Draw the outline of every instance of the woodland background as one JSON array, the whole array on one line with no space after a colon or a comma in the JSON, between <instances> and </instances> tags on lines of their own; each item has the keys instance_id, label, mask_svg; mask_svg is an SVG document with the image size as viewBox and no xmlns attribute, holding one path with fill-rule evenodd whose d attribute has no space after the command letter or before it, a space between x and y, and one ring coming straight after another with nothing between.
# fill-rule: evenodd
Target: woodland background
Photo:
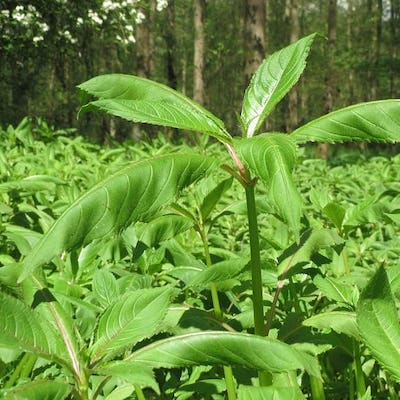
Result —
<instances>
[{"instance_id":1,"label":"woodland background","mask_svg":"<svg viewBox=\"0 0 400 400\"><path fill-rule=\"evenodd\" d=\"M318 32L325 37L318 40L312 49L304 76L287 98L274 112L268 123L268 130L290 131L299 125L328 111L358 102L400 97L400 0L157 0L100 1L96 0L38 0L26 1L0 0L0 125L17 124L24 116L41 117L57 128L75 127L95 140L102 141L109 135L121 139L138 135L138 128L103 116L89 114L77 120L80 98L76 85L96 75L117 72L140 75L159 81L179 90L203 104L222 119L233 134L240 133L238 118L243 94L251 75L265 56L312 32Z\"/></svg>"}]
</instances>

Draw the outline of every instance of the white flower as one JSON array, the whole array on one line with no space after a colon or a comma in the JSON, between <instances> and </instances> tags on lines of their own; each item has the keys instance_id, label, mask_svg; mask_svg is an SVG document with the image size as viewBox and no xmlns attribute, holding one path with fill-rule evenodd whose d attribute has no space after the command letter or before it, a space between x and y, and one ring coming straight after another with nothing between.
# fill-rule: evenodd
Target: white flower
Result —
<instances>
[{"instance_id":1,"label":"white flower","mask_svg":"<svg viewBox=\"0 0 400 400\"><path fill-rule=\"evenodd\" d=\"M39 28L44 32L45 32L49 31L49 27L46 23L42 22L43 23L38 23Z\"/></svg>"},{"instance_id":2,"label":"white flower","mask_svg":"<svg viewBox=\"0 0 400 400\"><path fill-rule=\"evenodd\" d=\"M76 21L77 25L82 25L83 23L84 22L82 17L78 17Z\"/></svg>"},{"instance_id":3,"label":"white flower","mask_svg":"<svg viewBox=\"0 0 400 400\"><path fill-rule=\"evenodd\" d=\"M135 43L136 41L135 37L131 34L128 36L128 41L132 43Z\"/></svg>"},{"instance_id":4,"label":"white flower","mask_svg":"<svg viewBox=\"0 0 400 400\"><path fill-rule=\"evenodd\" d=\"M44 40L43 36L39 35L41 36L34 36L33 39L32 39L35 44L43 40Z\"/></svg>"},{"instance_id":5,"label":"white flower","mask_svg":"<svg viewBox=\"0 0 400 400\"><path fill-rule=\"evenodd\" d=\"M9 10L1 10L1 15L2 15L8 18L10 15L10 14Z\"/></svg>"},{"instance_id":6,"label":"white flower","mask_svg":"<svg viewBox=\"0 0 400 400\"><path fill-rule=\"evenodd\" d=\"M157 0L157 4L156 7L157 11L161 11L167 7L168 5L168 0Z\"/></svg>"},{"instance_id":7,"label":"white flower","mask_svg":"<svg viewBox=\"0 0 400 400\"><path fill-rule=\"evenodd\" d=\"M89 10L88 13L89 18L94 22L98 24L102 24L103 22L102 17L101 19L97 12L92 11L94 10Z\"/></svg>"},{"instance_id":8,"label":"white flower","mask_svg":"<svg viewBox=\"0 0 400 400\"><path fill-rule=\"evenodd\" d=\"M142 23L145 19L145 15L142 13L144 12L138 11L135 18L135 22L138 24Z\"/></svg>"},{"instance_id":9,"label":"white flower","mask_svg":"<svg viewBox=\"0 0 400 400\"><path fill-rule=\"evenodd\" d=\"M125 28L127 31L132 32L133 32L133 26L131 25L126 25Z\"/></svg>"}]
</instances>

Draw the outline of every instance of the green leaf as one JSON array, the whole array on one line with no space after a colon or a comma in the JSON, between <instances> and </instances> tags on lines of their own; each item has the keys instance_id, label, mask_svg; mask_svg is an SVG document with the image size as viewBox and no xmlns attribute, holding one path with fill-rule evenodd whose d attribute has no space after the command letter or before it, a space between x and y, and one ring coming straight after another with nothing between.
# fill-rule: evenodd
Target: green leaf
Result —
<instances>
[{"instance_id":1,"label":"green leaf","mask_svg":"<svg viewBox=\"0 0 400 400\"><path fill-rule=\"evenodd\" d=\"M159 394L159 388L154 376L152 369L148 367L141 365L134 365L130 364L129 366L120 361L113 361L94 369L95 373L100 375L116 377L134 385L137 385L141 387L148 387L152 388L155 392Z\"/></svg>"},{"instance_id":2,"label":"green leaf","mask_svg":"<svg viewBox=\"0 0 400 400\"><path fill-rule=\"evenodd\" d=\"M193 222L189 219L185 217L178 215L165 215L154 219L144 226L142 230L138 232L138 237L139 241L143 243L148 247L152 247L158 244L163 241L170 239L183 232L189 229L193 226Z\"/></svg>"},{"instance_id":3,"label":"green leaf","mask_svg":"<svg viewBox=\"0 0 400 400\"><path fill-rule=\"evenodd\" d=\"M33 175L17 181L9 181L0 184L0 192L7 192L13 190L24 192L33 192L53 190L55 189L55 185L65 185L66 182L56 177L45 175Z\"/></svg>"},{"instance_id":4,"label":"green leaf","mask_svg":"<svg viewBox=\"0 0 400 400\"><path fill-rule=\"evenodd\" d=\"M400 141L400 99L385 100L356 104L330 113L312 121L298 128L290 135L297 143L316 142L341 143L351 141L380 142L384 143Z\"/></svg>"},{"instance_id":5,"label":"green leaf","mask_svg":"<svg viewBox=\"0 0 400 400\"><path fill-rule=\"evenodd\" d=\"M343 333L358 340L360 339L356 318L356 313L352 312L340 311L333 311L331 312L327 312L315 315L303 321L303 325L308 326L314 327L318 329L331 329L338 333Z\"/></svg>"},{"instance_id":6,"label":"green leaf","mask_svg":"<svg viewBox=\"0 0 400 400\"><path fill-rule=\"evenodd\" d=\"M336 302L348 305L353 305L352 287L347 283L334 278L328 277L324 277L320 275L316 275L313 280L313 282L322 293L329 298L335 300Z\"/></svg>"},{"instance_id":7,"label":"green leaf","mask_svg":"<svg viewBox=\"0 0 400 400\"><path fill-rule=\"evenodd\" d=\"M211 283L216 283L224 281L236 277L245 267L250 260L243 258L237 258L220 262L213 265L201 271L189 282L187 286L191 287L196 286L204 287L208 288Z\"/></svg>"},{"instance_id":8,"label":"green leaf","mask_svg":"<svg viewBox=\"0 0 400 400\"><path fill-rule=\"evenodd\" d=\"M330 203L326 204L322 211L336 227L339 231L341 231L343 222L346 212L346 211L342 206L338 204L333 202L328 202Z\"/></svg>"},{"instance_id":9,"label":"green leaf","mask_svg":"<svg viewBox=\"0 0 400 400\"><path fill-rule=\"evenodd\" d=\"M58 334L47 320L43 320L37 312L29 307L21 301L5 293L0 292L0 347L4 347L12 349L21 350L36 354L46 359L55 360L60 363L65 365L64 360L69 359L63 342Z\"/></svg>"},{"instance_id":10,"label":"green leaf","mask_svg":"<svg viewBox=\"0 0 400 400\"><path fill-rule=\"evenodd\" d=\"M200 207L200 211L202 218L203 222L206 221L208 217L215 207L221 198L224 193L231 187L234 178L229 178L222 181L205 196L203 201Z\"/></svg>"},{"instance_id":11,"label":"green leaf","mask_svg":"<svg viewBox=\"0 0 400 400\"><path fill-rule=\"evenodd\" d=\"M246 137L252 137L260 127L265 119L277 104L288 92L299 79L306 65L306 60L311 46L316 34L312 34L274 53L265 59L254 75L251 82L246 91L244 98L241 115L241 119L245 131Z\"/></svg>"},{"instance_id":12,"label":"green leaf","mask_svg":"<svg viewBox=\"0 0 400 400\"><path fill-rule=\"evenodd\" d=\"M141 77L119 74L110 74L96 77L79 85L80 89L99 98L99 100L91 102L82 108L82 111L95 110L105 111L109 113L131 121L172 127L200 132L210 135L225 143L231 143L231 137L226 130L222 121L198 104L180 93L164 85Z\"/></svg>"},{"instance_id":13,"label":"green leaf","mask_svg":"<svg viewBox=\"0 0 400 400\"><path fill-rule=\"evenodd\" d=\"M361 293L357 308L357 322L362 339L369 349L372 355L385 369L391 373L396 380L400 381L400 329L399 318L394 299L386 272L382 266L381 266L369 282L367 286Z\"/></svg>"},{"instance_id":14,"label":"green leaf","mask_svg":"<svg viewBox=\"0 0 400 400\"><path fill-rule=\"evenodd\" d=\"M35 381L12 388L8 390L0 391L0 395L5 396L1 399L6 400L64 400L71 391L71 387L67 384L63 382L39 380L35 380Z\"/></svg>"},{"instance_id":15,"label":"green leaf","mask_svg":"<svg viewBox=\"0 0 400 400\"><path fill-rule=\"evenodd\" d=\"M239 154L248 166L263 182L267 186L269 198L280 216L286 221L293 232L298 232L300 224L300 219L302 212L302 201L292 177L292 172L296 162L296 147L288 135L275 133L273 134L263 134L250 139L243 139L235 140L234 142Z\"/></svg>"},{"instance_id":16,"label":"green leaf","mask_svg":"<svg viewBox=\"0 0 400 400\"><path fill-rule=\"evenodd\" d=\"M289 345L271 338L241 333L210 331L206 332L198 332L174 337L159 341L145 347L133 353L124 362L129 363L137 363L156 368L178 368L195 365L240 365L251 369L266 370L273 372L281 372L304 369L310 374L319 377L319 368L315 359L295 349Z\"/></svg>"},{"instance_id":17,"label":"green leaf","mask_svg":"<svg viewBox=\"0 0 400 400\"><path fill-rule=\"evenodd\" d=\"M93 292L97 301L104 307L108 306L115 302L115 300L119 298L119 289L116 278L109 270L102 269L95 272L93 276L92 285Z\"/></svg>"},{"instance_id":18,"label":"green leaf","mask_svg":"<svg viewBox=\"0 0 400 400\"><path fill-rule=\"evenodd\" d=\"M299 388L293 387L279 387L275 386L263 387L240 385L238 391L238 400L263 400L267 399L272 400L304 400L305 398L302 394Z\"/></svg>"},{"instance_id":19,"label":"green leaf","mask_svg":"<svg viewBox=\"0 0 400 400\"><path fill-rule=\"evenodd\" d=\"M203 176L214 164L213 160L204 156L175 154L156 158L136 163L120 171L98 184L71 204L27 256L24 261L20 281L24 279L39 266L49 261L63 251L78 248L114 232L118 232L136 220L146 220L162 207L173 201L178 192L182 189Z\"/></svg>"},{"instance_id":20,"label":"green leaf","mask_svg":"<svg viewBox=\"0 0 400 400\"><path fill-rule=\"evenodd\" d=\"M343 223L343 225L347 227L363 225L363 224L380 222L390 210L388 204L383 197L386 193L384 192L370 197L356 205L347 209L345 217Z\"/></svg>"},{"instance_id":21,"label":"green leaf","mask_svg":"<svg viewBox=\"0 0 400 400\"><path fill-rule=\"evenodd\" d=\"M115 388L112 392L105 397L104 400L123 400L128 398L131 396L135 389L133 385L128 383L128 384L119 385L119 386Z\"/></svg>"},{"instance_id":22,"label":"green leaf","mask_svg":"<svg viewBox=\"0 0 400 400\"><path fill-rule=\"evenodd\" d=\"M99 321L95 337L95 341L90 350L92 357L92 364L96 363L99 359L105 356L109 358L129 346L133 346L138 342L153 335L162 323L170 304L170 298L172 294L172 290L168 288L154 288L150 289L141 289L128 293L121 297L109 307L104 312Z\"/></svg>"},{"instance_id":23,"label":"green leaf","mask_svg":"<svg viewBox=\"0 0 400 400\"><path fill-rule=\"evenodd\" d=\"M308 263L314 256L318 254L320 250L327 248L337 248L343 245L344 241L338 234L336 231L325 229L316 229L314 230L309 230L304 232L301 237L299 243L295 243L285 250L283 254L279 258L278 274L282 274L282 272L291 268L300 263Z\"/></svg>"}]
</instances>

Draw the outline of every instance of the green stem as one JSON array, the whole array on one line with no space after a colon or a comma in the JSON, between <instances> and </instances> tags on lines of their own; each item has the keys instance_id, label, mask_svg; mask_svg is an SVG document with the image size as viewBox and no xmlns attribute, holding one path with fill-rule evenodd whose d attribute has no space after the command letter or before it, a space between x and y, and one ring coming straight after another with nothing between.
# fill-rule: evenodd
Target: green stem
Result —
<instances>
[{"instance_id":1,"label":"green stem","mask_svg":"<svg viewBox=\"0 0 400 400\"><path fill-rule=\"evenodd\" d=\"M264 317L263 295L262 274L261 270L260 251L257 217L255 198L254 184L245 185L249 232L250 239L251 261L252 289L253 299L253 312L254 318L255 334L261 336L266 336L266 327ZM272 382L272 377L270 373L266 371L259 371L258 374L260 386L269 386Z\"/></svg>"},{"instance_id":2,"label":"green stem","mask_svg":"<svg viewBox=\"0 0 400 400\"><path fill-rule=\"evenodd\" d=\"M231 366L225 366L223 367L226 386L227 388L228 400L236 400L236 387ZM223 317L219 300L218 291L215 283L213 282L210 286L211 293L214 311L216 317L220 319ZM203 226L198 226L198 231L202 240L203 244L205 259L207 267L210 267L212 264L209 248L207 236L204 230Z\"/></svg>"},{"instance_id":3,"label":"green stem","mask_svg":"<svg viewBox=\"0 0 400 400\"><path fill-rule=\"evenodd\" d=\"M5 384L4 388L9 388L13 386L17 382L19 378L25 378L29 377L30 374L38 357L36 355L29 353L25 353L19 362L13 373Z\"/></svg>"},{"instance_id":4,"label":"green stem","mask_svg":"<svg viewBox=\"0 0 400 400\"><path fill-rule=\"evenodd\" d=\"M359 344L354 340L353 341L354 363L355 377L356 385L357 397L361 397L365 394L366 390L366 386L364 376L364 374L362 370L361 359Z\"/></svg>"},{"instance_id":5,"label":"green stem","mask_svg":"<svg viewBox=\"0 0 400 400\"><path fill-rule=\"evenodd\" d=\"M263 292L261 268L259 239L255 199L254 186L250 185L245 188L246 192L247 209L250 239L251 259L252 288L253 296L253 309L255 329L255 334L261 336L266 336L264 319L263 296Z\"/></svg>"},{"instance_id":6,"label":"green stem","mask_svg":"<svg viewBox=\"0 0 400 400\"><path fill-rule=\"evenodd\" d=\"M138 399L139 400L145 400L145 397L143 392L140 386L136 385L135 386L135 392Z\"/></svg>"},{"instance_id":7,"label":"green stem","mask_svg":"<svg viewBox=\"0 0 400 400\"><path fill-rule=\"evenodd\" d=\"M227 390L228 400L236 400L236 386L231 366L225 366L223 367L224 371L225 381Z\"/></svg>"},{"instance_id":8,"label":"green stem","mask_svg":"<svg viewBox=\"0 0 400 400\"><path fill-rule=\"evenodd\" d=\"M310 382L312 398L314 400L325 400L325 395L322 381L319 379L315 377L310 375L309 378L310 378Z\"/></svg>"}]
</instances>

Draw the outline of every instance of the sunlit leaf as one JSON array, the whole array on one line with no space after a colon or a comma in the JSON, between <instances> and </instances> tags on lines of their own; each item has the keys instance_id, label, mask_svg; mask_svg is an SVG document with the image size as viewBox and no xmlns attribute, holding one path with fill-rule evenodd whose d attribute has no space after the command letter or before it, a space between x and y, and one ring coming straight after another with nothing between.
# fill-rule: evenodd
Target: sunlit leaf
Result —
<instances>
[{"instance_id":1,"label":"sunlit leaf","mask_svg":"<svg viewBox=\"0 0 400 400\"><path fill-rule=\"evenodd\" d=\"M357 325L356 317L356 313L352 312L342 311L332 311L315 315L303 321L303 325L307 326L311 326L320 329L331 329L338 333L343 333L358 340L360 338Z\"/></svg>"},{"instance_id":2,"label":"sunlit leaf","mask_svg":"<svg viewBox=\"0 0 400 400\"><path fill-rule=\"evenodd\" d=\"M296 162L296 149L294 144L288 135L275 133L273 134L263 134L250 139L239 139L234 141L235 146L240 156L248 166L263 182L266 186L268 191L268 197L281 217L288 223L293 232L298 232L302 210L302 200L293 181L292 172Z\"/></svg>"},{"instance_id":3,"label":"sunlit leaf","mask_svg":"<svg viewBox=\"0 0 400 400\"><path fill-rule=\"evenodd\" d=\"M44 358L58 361L59 363L68 358L64 344L58 334L53 327L47 320L43 320L37 312L23 303L23 302L5 293L0 292L0 314L1 318L0 329L0 347L4 347L12 349L21 350L39 355Z\"/></svg>"},{"instance_id":4,"label":"sunlit leaf","mask_svg":"<svg viewBox=\"0 0 400 400\"><path fill-rule=\"evenodd\" d=\"M362 339L369 349L373 357L381 364L383 368L390 372L395 379L400 381L400 328L399 317L387 275L383 266L381 266L369 282L366 288L362 291L357 308L357 321Z\"/></svg>"},{"instance_id":5,"label":"sunlit leaf","mask_svg":"<svg viewBox=\"0 0 400 400\"><path fill-rule=\"evenodd\" d=\"M119 231L134 221L148 219L158 210L172 201L180 190L203 176L213 166L214 161L203 156L193 155L179 155L175 154L156 158L136 163L120 171L98 184L71 204L27 256L24 261L20 280L24 279L39 266L49 261L64 250L70 250L87 244L94 240Z\"/></svg>"},{"instance_id":6,"label":"sunlit leaf","mask_svg":"<svg viewBox=\"0 0 400 400\"><path fill-rule=\"evenodd\" d=\"M304 369L310 374L319 377L319 368L315 359L295 349L289 345L274 339L241 333L221 332L210 331L193 333L174 337L153 343L135 352L123 362L130 363L138 363L155 368L177 368L194 365L241 365L248 368L276 372L281 372Z\"/></svg>"},{"instance_id":7,"label":"sunlit leaf","mask_svg":"<svg viewBox=\"0 0 400 400\"><path fill-rule=\"evenodd\" d=\"M339 303L351 305L353 304L352 287L346 282L341 281L337 278L329 277L324 277L320 275L316 275L313 280L313 282L322 293L322 294L335 301Z\"/></svg>"},{"instance_id":8,"label":"sunlit leaf","mask_svg":"<svg viewBox=\"0 0 400 400\"><path fill-rule=\"evenodd\" d=\"M118 299L120 294L117 282L115 277L109 270L102 269L95 272L93 276L92 285L93 293L96 299L103 307L107 307L113 303Z\"/></svg>"},{"instance_id":9,"label":"sunlit leaf","mask_svg":"<svg viewBox=\"0 0 400 400\"><path fill-rule=\"evenodd\" d=\"M316 34L311 34L267 57L256 72L245 94L242 108L241 117L242 123L247 137L252 137L260 127L265 119L277 104L288 92L300 77L306 65L306 60L311 46Z\"/></svg>"},{"instance_id":10,"label":"sunlit leaf","mask_svg":"<svg viewBox=\"0 0 400 400\"><path fill-rule=\"evenodd\" d=\"M290 135L297 143L318 142L339 143L353 141L357 141L391 143L400 141L400 99L390 99L353 105L330 113L314 120L298 128Z\"/></svg>"},{"instance_id":11,"label":"sunlit leaf","mask_svg":"<svg viewBox=\"0 0 400 400\"><path fill-rule=\"evenodd\" d=\"M109 358L114 354L124 349L128 346L132 346L144 339L150 337L157 331L163 320L170 304L170 299L172 292L170 288L153 288L151 289L140 289L133 292L128 292L106 309L99 321L95 336L95 341L91 348L92 360L92 364L96 363L99 359L105 356Z\"/></svg>"},{"instance_id":12,"label":"sunlit leaf","mask_svg":"<svg viewBox=\"0 0 400 400\"><path fill-rule=\"evenodd\" d=\"M276 387L278 386L261 387L242 385L240 385L238 391L238 400L263 400L267 399L276 400L303 400L306 398L302 394L299 388L293 387Z\"/></svg>"},{"instance_id":13,"label":"sunlit leaf","mask_svg":"<svg viewBox=\"0 0 400 400\"><path fill-rule=\"evenodd\" d=\"M56 381L36 380L31 382L24 384L18 386L7 390L0 391L0 395L5 396L0 398L4 400L64 400L71 391L71 386L63 382Z\"/></svg>"},{"instance_id":14,"label":"sunlit leaf","mask_svg":"<svg viewBox=\"0 0 400 400\"><path fill-rule=\"evenodd\" d=\"M138 239L148 247L151 247L163 241L170 239L183 232L189 229L193 226L193 222L187 218L183 217L179 215L166 215L156 218L151 221L138 232Z\"/></svg>"},{"instance_id":15,"label":"sunlit leaf","mask_svg":"<svg viewBox=\"0 0 400 400\"><path fill-rule=\"evenodd\" d=\"M316 229L314 230L308 230L303 233L300 239L299 243L295 243L285 250L279 258L278 272L280 273L291 268L300 263L309 263L322 249L331 248L338 250L343 245L344 241L338 234L336 231L325 229Z\"/></svg>"},{"instance_id":16,"label":"sunlit leaf","mask_svg":"<svg viewBox=\"0 0 400 400\"><path fill-rule=\"evenodd\" d=\"M248 259L242 258L234 258L232 259L223 261L215 264L201 271L197 274L194 277L188 284L189 287L193 286L208 287L212 283L216 283L236 277L244 268L249 261Z\"/></svg>"},{"instance_id":17,"label":"sunlit leaf","mask_svg":"<svg viewBox=\"0 0 400 400\"><path fill-rule=\"evenodd\" d=\"M96 110L104 111L131 121L158 125L190 130L204 133L215 137L221 141L229 143L232 139L226 130L222 121L198 104L177 91L162 84L140 77L121 74L109 74L95 77L77 86L82 90L100 99L92 102L82 108L83 111Z\"/></svg>"},{"instance_id":18,"label":"sunlit leaf","mask_svg":"<svg viewBox=\"0 0 400 400\"><path fill-rule=\"evenodd\" d=\"M113 361L103 366L103 364L93 370L100 375L116 377L121 379L134 385L137 385L143 388L148 387L152 388L155 392L159 394L159 388L154 376L152 369L150 367L146 367L142 365L134 365L130 364L129 367L122 362L118 361Z\"/></svg>"}]
</instances>

